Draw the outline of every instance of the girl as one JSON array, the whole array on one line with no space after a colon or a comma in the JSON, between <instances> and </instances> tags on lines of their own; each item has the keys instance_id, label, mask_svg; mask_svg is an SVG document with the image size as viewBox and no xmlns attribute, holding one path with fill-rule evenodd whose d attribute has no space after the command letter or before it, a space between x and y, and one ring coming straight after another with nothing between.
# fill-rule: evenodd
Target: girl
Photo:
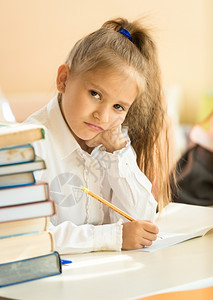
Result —
<instances>
[{"instance_id":1,"label":"girl","mask_svg":"<svg viewBox=\"0 0 213 300\"><path fill-rule=\"evenodd\" d=\"M37 154L43 157L47 164L47 170L41 172L39 179L49 182L50 192L50 198L54 200L56 205L56 215L52 218L49 230L53 233L57 250L61 253L82 252L104 250L137 249L151 245L156 238L159 229L152 223L156 212L157 202L160 208L169 201L169 165L166 117L155 44L152 40L147 30L136 21L131 23L124 19L121 18L105 22L101 28L78 41L71 51L65 63L58 68L57 83L58 95L49 102L44 108L30 116L27 122L41 124L47 128L46 140L35 144ZM129 222L115 212L81 191L80 186L85 186L134 217L137 221ZM155 200L153 196L151 182L154 187Z\"/></svg>"}]
</instances>

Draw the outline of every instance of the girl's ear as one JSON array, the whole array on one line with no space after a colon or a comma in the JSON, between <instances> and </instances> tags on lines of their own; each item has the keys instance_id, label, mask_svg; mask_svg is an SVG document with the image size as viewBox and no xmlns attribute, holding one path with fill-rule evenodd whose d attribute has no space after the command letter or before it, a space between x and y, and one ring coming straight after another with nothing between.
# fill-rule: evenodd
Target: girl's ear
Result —
<instances>
[{"instance_id":1,"label":"girl's ear","mask_svg":"<svg viewBox=\"0 0 213 300\"><path fill-rule=\"evenodd\" d=\"M61 65L58 69L57 77L56 81L57 85L57 88L60 93L64 93L66 85L66 83L69 77L70 71L69 66L66 64Z\"/></svg>"}]
</instances>

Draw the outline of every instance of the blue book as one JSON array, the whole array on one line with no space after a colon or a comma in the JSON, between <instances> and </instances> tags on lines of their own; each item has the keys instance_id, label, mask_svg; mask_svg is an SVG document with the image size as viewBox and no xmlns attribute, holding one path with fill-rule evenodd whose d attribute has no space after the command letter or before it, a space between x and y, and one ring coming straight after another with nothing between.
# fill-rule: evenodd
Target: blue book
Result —
<instances>
[{"instance_id":1,"label":"blue book","mask_svg":"<svg viewBox=\"0 0 213 300\"><path fill-rule=\"evenodd\" d=\"M0 175L0 189L7 188L15 187L24 186L30 185L36 183L36 180L33 172L24 172L22 173L14 174Z\"/></svg>"},{"instance_id":2,"label":"blue book","mask_svg":"<svg viewBox=\"0 0 213 300\"><path fill-rule=\"evenodd\" d=\"M43 278L61 274L62 272L61 261L59 253L55 251L48 254L31 258L16 261L2 264L0 264L0 287L3 287L30 281Z\"/></svg>"},{"instance_id":3,"label":"blue book","mask_svg":"<svg viewBox=\"0 0 213 300\"><path fill-rule=\"evenodd\" d=\"M0 188L5 188L19 186L27 185L32 184L36 182L34 175L34 171L35 171L47 168L46 167L45 161L41 158L37 156L36 155L35 160L28 162L0 166Z\"/></svg>"},{"instance_id":4,"label":"blue book","mask_svg":"<svg viewBox=\"0 0 213 300\"><path fill-rule=\"evenodd\" d=\"M39 181L36 183L31 185L14 187L8 188L0 188L0 207L5 206L16 205L35 202L47 200L49 197L49 187L47 183L45 182ZM11 183L11 181L8 182Z\"/></svg>"},{"instance_id":5,"label":"blue book","mask_svg":"<svg viewBox=\"0 0 213 300\"><path fill-rule=\"evenodd\" d=\"M28 162L21 163L17 164L16 163L14 164L0 166L0 176L3 175L8 175L21 173L26 172L30 172L38 170L45 169L46 167L46 165L43 159L36 155L35 160Z\"/></svg>"}]
</instances>

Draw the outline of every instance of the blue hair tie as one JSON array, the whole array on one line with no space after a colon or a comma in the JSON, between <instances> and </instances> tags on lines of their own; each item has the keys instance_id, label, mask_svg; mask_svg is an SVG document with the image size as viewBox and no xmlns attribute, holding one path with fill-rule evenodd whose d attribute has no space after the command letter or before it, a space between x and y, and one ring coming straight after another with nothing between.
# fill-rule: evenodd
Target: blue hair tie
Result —
<instances>
[{"instance_id":1,"label":"blue hair tie","mask_svg":"<svg viewBox=\"0 0 213 300\"><path fill-rule=\"evenodd\" d=\"M130 41L131 39L131 35L127 30L123 28L124 29L119 30L118 32L122 34L128 38Z\"/></svg>"}]
</instances>

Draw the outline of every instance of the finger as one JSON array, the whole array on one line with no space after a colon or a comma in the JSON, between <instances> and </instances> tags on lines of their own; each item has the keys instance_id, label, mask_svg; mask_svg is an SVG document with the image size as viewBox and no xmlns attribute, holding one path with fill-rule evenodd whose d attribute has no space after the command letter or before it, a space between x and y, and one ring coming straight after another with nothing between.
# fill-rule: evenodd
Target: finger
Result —
<instances>
[{"instance_id":1,"label":"finger","mask_svg":"<svg viewBox=\"0 0 213 300\"><path fill-rule=\"evenodd\" d=\"M123 123L124 119L125 118L117 118L114 122L113 120L113 124L112 122L108 128L109 129L119 127L121 128L122 127L121 124Z\"/></svg>"},{"instance_id":2,"label":"finger","mask_svg":"<svg viewBox=\"0 0 213 300\"><path fill-rule=\"evenodd\" d=\"M119 125L117 124L113 125L109 130L111 131L116 130L120 132L122 132L121 128L122 130L122 128L120 124Z\"/></svg>"},{"instance_id":3,"label":"finger","mask_svg":"<svg viewBox=\"0 0 213 300\"><path fill-rule=\"evenodd\" d=\"M152 245L152 241L148 240L144 238L141 242L141 247L144 248L142 247L147 247Z\"/></svg>"},{"instance_id":4,"label":"finger","mask_svg":"<svg viewBox=\"0 0 213 300\"><path fill-rule=\"evenodd\" d=\"M122 129L117 127L113 129L108 132L108 135L111 141L114 141L112 142L118 144L122 144L125 143L126 145L127 139L126 137L121 130Z\"/></svg>"},{"instance_id":5,"label":"finger","mask_svg":"<svg viewBox=\"0 0 213 300\"><path fill-rule=\"evenodd\" d=\"M143 226L143 227L146 231L154 234L158 234L159 232L159 230L157 226L151 222L144 221Z\"/></svg>"},{"instance_id":6,"label":"finger","mask_svg":"<svg viewBox=\"0 0 213 300\"><path fill-rule=\"evenodd\" d=\"M143 238L150 241L155 241L157 238L157 234L155 234L148 232L144 232L143 234Z\"/></svg>"},{"instance_id":7,"label":"finger","mask_svg":"<svg viewBox=\"0 0 213 300\"><path fill-rule=\"evenodd\" d=\"M85 144L89 147L95 147L101 144L101 140L100 135L101 134L96 135L93 139L85 141Z\"/></svg>"},{"instance_id":8,"label":"finger","mask_svg":"<svg viewBox=\"0 0 213 300\"><path fill-rule=\"evenodd\" d=\"M138 246L134 249L143 249L145 246L142 244L138 244Z\"/></svg>"}]
</instances>

